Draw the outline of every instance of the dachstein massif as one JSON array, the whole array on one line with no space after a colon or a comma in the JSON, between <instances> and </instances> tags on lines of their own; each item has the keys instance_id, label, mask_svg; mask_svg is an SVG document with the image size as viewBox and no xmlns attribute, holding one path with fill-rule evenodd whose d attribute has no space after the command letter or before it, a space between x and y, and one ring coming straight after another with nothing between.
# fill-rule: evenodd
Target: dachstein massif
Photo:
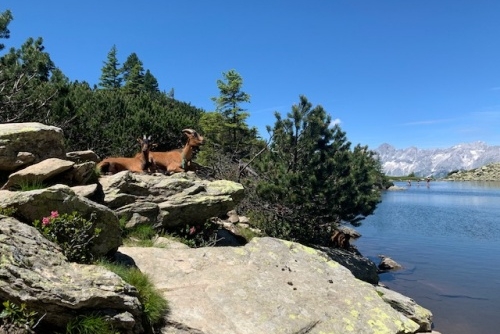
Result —
<instances>
[{"instance_id":1,"label":"dachstein massif","mask_svg":"<svg viewBox=\"0 0 500 334\"><path fill-rule=\"evenodd\" d=\"M405 176L414 173L416 176L440 178L444 177L451 171L474 169L495 162L500 162L500 146L488 146L485 142L476 142L459 144L449 148L441 149L421 149L414 147L403 149L398 149L388 144L383 144L374 150L377 154L382 164L383 170L388 176Z\"/></svg>"}]
</instances>

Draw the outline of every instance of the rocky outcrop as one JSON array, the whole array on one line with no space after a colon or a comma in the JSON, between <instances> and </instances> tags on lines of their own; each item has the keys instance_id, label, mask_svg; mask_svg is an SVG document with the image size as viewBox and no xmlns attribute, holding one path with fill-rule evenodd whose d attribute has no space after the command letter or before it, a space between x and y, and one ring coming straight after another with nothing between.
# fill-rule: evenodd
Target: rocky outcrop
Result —
<instances>
[{"instance_id":1,"label":"rocky outcrop","mask_svg":"<svg viewBox=\"0 0 500 334\"><path fill-rule=\"evenodd\" d=\"M383 300L372 285L356 279L349 270L333 261L323 252L294 243L271 238L255 238L244 247L221 247L190 249L174 249L121 247L118 252L133 259L142 272L147 273L169 301L171 313L167 319L171 328L165 328L164 333L231 333L235 334L252 333L413 333L423 326L430 326L431 319L424 319L427 323L422 325L404 316ZM174 328L184 328L190 330L175 332Z\"/></svg>"},{"instance_id":2,"label":"rocky outcrop","mask_svg":"<svg viewBox=\"0 0 500 334\"><path fill-rule=\"evenodd\" d=\"M353 275L358 279L373 284L378 284L379 280L378 272L376 264L374 262L358 253L353 252L338 248L318 247L316 248L322 251L329 256L329 258L345 267L350 270Z\"/></svg>"},{"instance_id":3,"label":"rocky outcrop","mask_svg":"<svg viewBox=\"0 0 500 334\"><path fill-rule=\"evenodd\" d=\"M49 327L39 332L52 333L54 328L65 328L67 322L77 315L84 313L100 312L104 314L120 333L142 333L143 329L141 323L142 307L138 299L138 294L135 288L127 284L118 276L102 267L91 265L83 265L67 262L59 247L46 239L34 228L9 217L0 216L0 300L7 300L19 304L24 303L28 310L37 312L38 317L44 317L42 326Z\"/></svg>"},{"instance_id":4,"label":"rocky outcrop","mask_svg":"<svg viewBox=\"0 0 500 334\"><path fill-rule=\"evenodd\" d=\"M107 254L112 253L122 244L121 231L117 215L110 209L103 205L94 202L84 197L79 196L69 187L65 185L56 185L51 187L36 190L26 191L14 191L0 190L0 208L12 208L16 210L15 215L19 220L29 225L35 220L41 220L42 218L50 215L51 211L57 211L61 214L77 211L82 216L88 219L92 216L96 223L96 227L102 230L91 251L96 259Z\"/></svg>"},{"instance_id":5,"label":"rocky outcrop","mask_svg":"<svg viewBox=\"0 0 500 334\"><path fill-rule=\"evenodd\" d=\"M481 167L469 170L463 171L457 171L450 174L444 180L453 181L500 181L500 163L493 163Z\"/></svg>"},{"instance_id":6,"label":"rocky outcrop","mask_svg":"<svg viewBox=\"0 0 500 334\"><path fill-rule=\"evenodd\" d=\"M234 208L243 199L244 189L241 184L224 180L209 181L198 178L193 172L172 174L172 177L157 173L153 175L132 173L127 170L114 175L101 177L100 182L103 188L105 205L111 208L123 219L127 222L127 226L131 227L140 224L150 224L159 230L178 226L187 222L192 225L203 223L212 217L216 217L226 213Z\"/></svg>"},{"instance_id":7,"label":"rocky outcrop","mask_svg":"<svg viewBox=\"0 0 500 334\"><path fill-rule=\"evenodd\" d=\"M11 123L9 124L0 124L0 171L11 172L23 167L36 163L49 158L56 158L65 159L65 153L63 131L59 128L38 123Z\"/></svg>"}]
</instances>

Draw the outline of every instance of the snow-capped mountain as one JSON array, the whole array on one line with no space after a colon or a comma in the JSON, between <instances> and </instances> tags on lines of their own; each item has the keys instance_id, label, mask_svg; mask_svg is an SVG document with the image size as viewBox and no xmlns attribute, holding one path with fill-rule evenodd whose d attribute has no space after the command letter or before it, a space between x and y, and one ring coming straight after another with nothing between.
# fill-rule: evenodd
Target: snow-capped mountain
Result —
<instances>
[{"instance_id":1,"label":"snow-capped mountain","mask_svg":"<svg viewBox=\"0 0 500 334\"><path fill-rule=\"evenodd\" d=\"M374 150L380 159L384 172L390 176L403 176L408 175L413 172L417 176L425 176L442 177L455 170L467 170L483 166L493 162L500 162L500 146L488 146L485 142L476 142L459 144L447 149L420 149L413 147L402 149L396 149L392 146L388 144L383 144Z\"/></svg>"}]
</instances>

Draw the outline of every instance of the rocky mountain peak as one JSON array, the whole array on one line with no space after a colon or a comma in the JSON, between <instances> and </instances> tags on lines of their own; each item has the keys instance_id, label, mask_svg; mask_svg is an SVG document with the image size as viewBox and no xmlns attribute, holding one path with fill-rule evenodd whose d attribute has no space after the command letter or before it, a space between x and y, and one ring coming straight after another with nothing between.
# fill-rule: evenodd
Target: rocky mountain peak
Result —
<instances>
[{"instance_id":1,"label":"rocky mountain peak","mask_svg":"<svg viewBox=\"0 0 500 334\"><path fill-rule=\"evenodd\" d=\"M449 172L459 170L467 170L477 168L490 163L500 162L500 146L488 146L485 142L479 141L467 143L461 143L451 147L442 149L420 149L416 147L411 147L403 149L397 149L392 145L385 143L374 150L377 154L382 164L383 169L386 174L390 176L402 176L414 173L418 176L426 177L431 175L438 178L446 176Z\"/></svg>"}]
</instances>

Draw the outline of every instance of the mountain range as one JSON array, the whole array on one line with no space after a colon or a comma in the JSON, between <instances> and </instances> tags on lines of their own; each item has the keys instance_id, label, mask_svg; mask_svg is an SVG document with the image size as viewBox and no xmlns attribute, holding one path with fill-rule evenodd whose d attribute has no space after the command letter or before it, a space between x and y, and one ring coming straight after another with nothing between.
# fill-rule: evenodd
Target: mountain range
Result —
<instances>
[{"instance_id":1,"label":"mountain range","mask_svg":"<svg viewBox=\"0 0 500 334\"><path fill-rule=\"evenodd\" d=\"M449 148L441 149L420 149L416 147L411 147L404 149L397 149L389 144L383 144L374 150L381 162L385 174L389 176L406 176L414 172L415 176L442 178L452 171L473 169L495 162L500 162L500 146L488 146L485 142L478 141L476 142L459 144Z\"/></svg>"}]
</instances>

